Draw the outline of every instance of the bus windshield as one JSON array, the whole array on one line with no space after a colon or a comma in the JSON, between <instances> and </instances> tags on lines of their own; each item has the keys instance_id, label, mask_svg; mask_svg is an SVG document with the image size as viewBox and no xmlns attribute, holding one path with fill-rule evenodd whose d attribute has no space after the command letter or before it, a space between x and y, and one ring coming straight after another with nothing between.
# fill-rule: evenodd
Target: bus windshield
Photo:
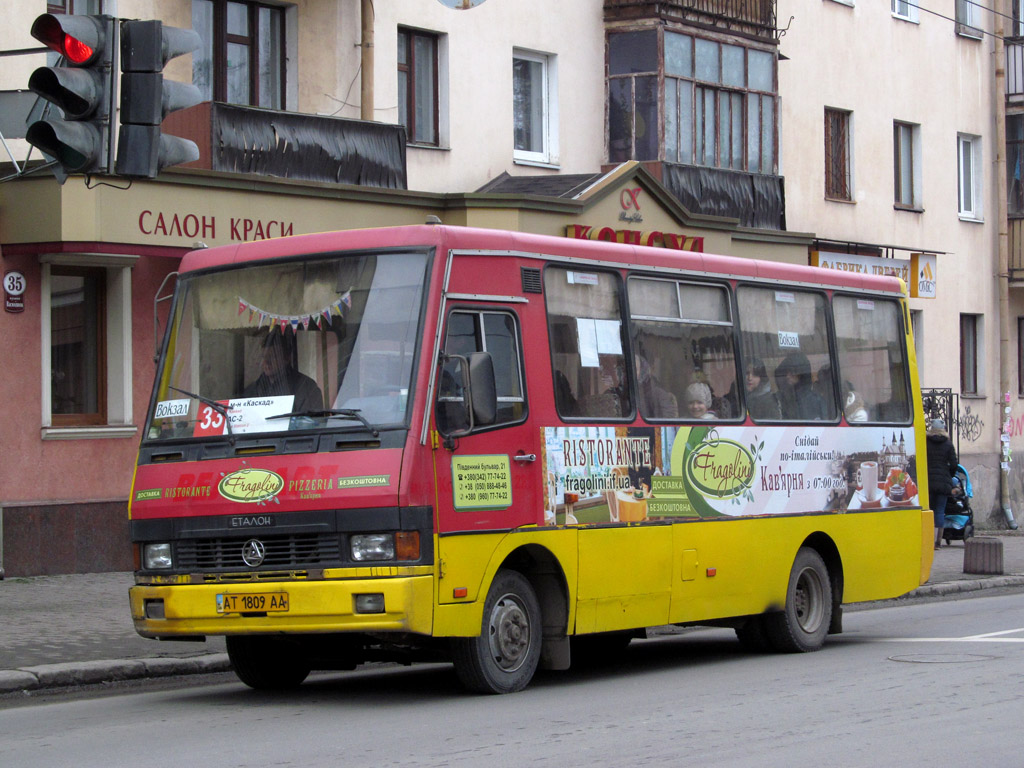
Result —
<instances>
[{"instance_id":1,"label":"bus windshield","mask_svg":"<svg viewBox=\"0 0 1024 768\"><path fill-rule=\"evenodd\" d=\"M407 252L320 257L185 275L180 279L147 436L151 440L229 436L316 429L369 430L407 425L414 355L417 349L427 254Z\"/></svg>"}]
</instances>

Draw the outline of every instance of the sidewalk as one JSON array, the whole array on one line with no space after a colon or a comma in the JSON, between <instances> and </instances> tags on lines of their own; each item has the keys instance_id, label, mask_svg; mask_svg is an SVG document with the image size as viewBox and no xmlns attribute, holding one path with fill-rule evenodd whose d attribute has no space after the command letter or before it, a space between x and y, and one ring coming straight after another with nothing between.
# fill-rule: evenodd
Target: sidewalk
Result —
<instances>
[{"instance_id":1,"label":"sidewalk","mask_svg":"<svg viewBox=\"0 0 1024 768\"><path fill-rule=\"evenodd\" d=\"M119 572L8 579L0 582L0 693L173 675L218 672L230 670L223 638L211 638L201 643L164 642L139 638L131 623L127 592L132 583L132 573ZM961 593L984 594L984 590L1005 587L1024 587L1024 532L982 532L1003 542L1004 575L963 574L964 544L958 541L937 551L929 582L901 600L917 599Z\"/></svg>"}]
</instances>

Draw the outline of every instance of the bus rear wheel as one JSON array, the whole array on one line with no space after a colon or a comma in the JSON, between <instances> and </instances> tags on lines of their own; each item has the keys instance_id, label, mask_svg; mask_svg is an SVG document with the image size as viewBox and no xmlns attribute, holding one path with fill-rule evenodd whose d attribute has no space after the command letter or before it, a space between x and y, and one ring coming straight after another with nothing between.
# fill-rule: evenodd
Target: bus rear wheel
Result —
<instances>
[{"instance_id":1,"label":"bus rear wheel","mask_svg":"<svg viewBox=\"0 0 1024 768\"><path fill-rule=\"evenodd\" d=\"M796 555L789 579L784 611L764 615L764 622L768 637L776 650L786 652L808 652L818 650L823 644L829 628L832 612L832 593L829 572L822 558L815 550L806 547L800 549Z\"/></svg>"},{"instance_id":2,"label":"bus rear wheel","mask_svg":"<svg viewBox=\"0 0 1024 768\"><path fill-rule=\"evenodd\" d=\"M463 685L471 691L496 694L509 693L521 690L529 684L538 666L541 648L541 612L536 595L529 581L520 573L510 570L499 570L491 584L485 604L480 636L471 638L453 638L451 642L452 656L456 672Z\"/></svg>"},{"instance_id":3,"label":"bus rear wheel","mask_svg":"<svg viewBox=\"0 0 1024 768\"><path fill-rule=\"evenodd\" d=\"M294 688L300 685L310 673L310 667L304 662L300 647L284 638L268 636L227 636L226 643L229 659L238 678L249 687L260 690L284 690Z\"/></svg>"}]
</instances>

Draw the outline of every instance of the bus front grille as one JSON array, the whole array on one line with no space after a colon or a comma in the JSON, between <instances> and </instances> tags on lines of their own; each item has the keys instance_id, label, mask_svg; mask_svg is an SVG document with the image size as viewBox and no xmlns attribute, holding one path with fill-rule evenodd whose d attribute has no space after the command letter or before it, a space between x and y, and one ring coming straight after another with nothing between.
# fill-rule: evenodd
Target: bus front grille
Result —
<instances>
[{"instance_id":1,"label":"bus front grille","mask_svg":"<svg viewBox=\"0 0 1024 768\"><path fill-rule=\"evenodd\" d=\"M187 570L249 569L253 567L278 569L338 563L341 559L340 538L337 533L311 533L241 538L217 538L182 540L177 542L177 567ZM248 543L254 539L261 543L264 549L262 562L257 566L249 565L243 558L243 551Z\"/></svg>"}]
</instances>

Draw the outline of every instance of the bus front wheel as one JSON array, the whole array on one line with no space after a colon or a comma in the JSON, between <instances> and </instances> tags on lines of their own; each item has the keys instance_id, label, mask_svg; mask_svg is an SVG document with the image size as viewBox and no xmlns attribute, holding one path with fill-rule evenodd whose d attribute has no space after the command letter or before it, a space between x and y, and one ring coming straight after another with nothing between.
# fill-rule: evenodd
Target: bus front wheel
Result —
<instances>
[{"instance_id":1,"label":"bus front wheel","mask_svg":"<svg viewBox=\"0 0 1024 768\"><path fill-rule=\"evenodd\" d=\"M832 594L829 572L821 556L814 549L802 548L797 553L789 579L784 611L764 615L765 628L773 646L782 652L808 652L818 650L823 644L829 628L832 612Z\"/></svg>"},{"instance_id":2,"label":"bus front wheel","mask_svg":"<svg viewBox=\"0 0 1024 768\"><path fill-rule=\"evenodd\" d=\"M229 659L238 678L249 687L260 690L282 690L297 687L304 681L311 671L309 666L302 660L301 652L297 645L283 638L266 636L226 636L226 645Z\"/></svg>"},{"instance_id":3,"label":"bus front wheel","mask_svg":"<svg viewBox=\"0 0 1024 768\"><path fill-rule=\"evenodd\" d=\"M521 690L529 684L538 666L541 648L541 614L538 600L530 582L520 573L510 570L499 570L490 587L484 607L481 634L475 638L452 638L452 656L456 672L463 685L470 690L482 693L509 693Z\"/></svg>"}]
</instances>

